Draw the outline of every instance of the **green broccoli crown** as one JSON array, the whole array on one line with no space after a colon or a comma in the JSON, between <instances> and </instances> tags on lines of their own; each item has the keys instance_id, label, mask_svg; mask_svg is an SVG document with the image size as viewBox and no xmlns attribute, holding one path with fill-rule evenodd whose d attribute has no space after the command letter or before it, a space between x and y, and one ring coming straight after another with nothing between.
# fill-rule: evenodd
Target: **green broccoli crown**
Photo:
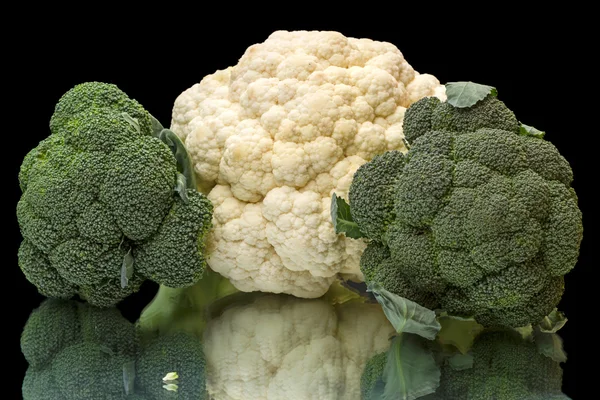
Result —
<instances>
[{"instance_id":1,"label":"green broccoli crown","mask_svg":"<svg viewBox=\"0 0 600 400\"><path fill-rule=\"evenodd\" d=\"M467 368L456 368L450 361L451 356L445 349L433 345L429 348L434 351L441 373L438 387L434 393L424 396L423 399L432 400L448 400L453 399L484 400L497 399L508 400L569 399L561 392L563 372L559 362L541 353L531 335L523 336L515 330L504 328L491 328L486 330L478 336L468 354L472 357L472 364ZM369 359L362 373L361 380L361 400L379 399L385 388L385 371L388 360L387 352L382 352ZM401 376L388 378L401 379ZM410 364L410 359L405 363Z\"/></svg>"},{"instance_id":2,"label":"green broccoli crown","mask_svg":"<svg viewBox=\"0 0 600 400\"><path fill-rule=\"evenodd\" d=\"M435 398L446 399L459 399L482 400L495 399L512 400L535 399L564 398L561 392L563 370L559 363L540 353L532 339L524 339L517 331L507 330L492 331L483 332L475 342L471 351L473 358L473 365L470 369L456 370L448 365L444 365L441 370L440 386L436 392Z\"/></svg>"},{"instance_id":3,"label":"green broccoli crown","mask_svg":"<svg viewBox=\"0 0 600 400\"><path fill-rule=\"evenodd\" d=\"M100 309L87 304L59 299L48 299L33 311L25 326L21 336L21 349L29 365L22 387L22 392L24 400L36 400L49 398L70 400L89 399L125 399L123 379L123 365L134 361L137 348L137 339L134 326L115 309Z\"/></svg>"},{"instance_id":4,"label":"green broccoli crown","mask_svg":"<svg viewBox=\"0 0 600 400\"><path fill-rule=\"evenodd\" d=\"M137 356L136 367L136 386L151 399L195 399L199 400L208 399L208 395L206 391L205 376L206 361L201 343L196 337L182 332L178 332L156 338L141 349ZM162 386L170 384L176 385L176 391L168 391ZM176 378L165 382L163 378L172 373L176 373Z\"/></svg>"},{"instance_id":5,"label":"green broccoli crown","mask_svg":"<svg viewBox=\"0 0 600 400\"><path fill-rule=\"evenodd\" d=\"M24 239L19 254L19 264L28 280L36 285L41 294L51 297L69 298L77 293L94 305L109 307L136 291L147 277L165 285L184 286L193 284L204 271L203 239L210 226L212 207L206 198L192 189L184 201L177 195L179 170L190 169L177 163L188 161L180 149L174 154L168 145L155 136L156 130L151 115L136 101L131 99L114 85L96 82L78 85L66 93L59 101L50 122L51 135L27 154L23 161L19 175L22 196L17 206L18 222ZM133 258L133 267L124 281L122 270L127 257Z\"/></svg>"},{"instance_id":6,"label":"green broccoli crown","mask_svg":"<svg viewBox=\"0 0 600 400\"><path fill-rule=\"evenodd\" d=\"M74 400L88 399L92 400L173 399L207 399L205 383L205 358L201 342L197 337L179 332L156 337L142 344L138 332L133 324L125 319L116 308L99 308L86 303L60 299L47 299L31 313L21 335L21 350L29 366L22 384L22 395L25 400L59 399ZM169 373L176 373L177 377L166 379ZM164 385L171 385L167 390Z\"/></svg>"},{"instance_id":7,"label":"green broccoli crown","mask_svg":"<svg viewBox=\"0 0 600 400\"><path fill-rule=\"evenodd\" d=\"M411 145L405 157L396 152L388 152L359 167L349 191L351 214L361 230L367 237L388 247L391 261L382 262L378 268L371 260L360 261L367 280L374 279L372 269L398 270L379 274L382 280L398 279L402 289L407 281L419 292L430 292L448 312L473 316L483 325L521 326L539 321L555 307L563 294L563 276L573 268L577 261L582 234L581 215L574 190L570 186L573 176L569 164L552 144L538 137L522 134L514 114L495 96L490 95L469 108L458 108L434 98L425 98L415 103L407 110L404 121L404 132ZM382 286L393 292L392 283L383 281ZM363 257L371 257L367 251Z\"/></svg>"}]
</instances>

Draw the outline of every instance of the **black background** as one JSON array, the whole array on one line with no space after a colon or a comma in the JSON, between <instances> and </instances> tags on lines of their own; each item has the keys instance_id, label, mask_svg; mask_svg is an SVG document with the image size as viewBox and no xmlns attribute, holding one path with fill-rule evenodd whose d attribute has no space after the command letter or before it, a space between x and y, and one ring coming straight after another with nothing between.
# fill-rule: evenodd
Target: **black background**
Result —
<instances>
[{"instance_id":1,"label":"black background","mask_svg":"<svg viewBox=\"0 0 600 400\"><path fill-rule=\"evenodd\" d=\"M19 166L26 153L49 134L48 123L55 104L62 94L78 83L95 80L114 83L139 102L165 125L169 125L173 102L180 93L216 70L235 65L248 46L264 41L273 30L336 30L347 36L368 38L394 43L418 72L434 74L441 82L468 80L495 86L501 99L514 111L520 121L546 131L546 139L552 142L572 165L575 179L573 185L578 195L584 223L584 239L578 264L566 278L566 291L560 306L570 320L561 332L569 359L564 366L564 392L575 400L595 383L583 373L597 349L591 323L595 316L595 301L589 299L597 292L591 251L595 243L594 193L598 158L594 145L597 134L594 92L598 90L597 66L589 59L597 47L584 9L574 13L556 9L552 15L524 16L515 11L499 16L494 9L475 16L432 14L432 6L410 11L402 8L370 11L371 5L364 4L352 14L317 18L318 8L304 17L288 18L296 11L272 9L279 17L263 15L264 21L233 10L208 11L183 8L151 16L111 12L104 16L99 10L81 11L76 15L62 15L55 9L46 13L38 8L32 16L27 9L15 16L18 27L4 35L5 58L4 97L4 138L3 155L8 157L4 180L9 189L5 211L5 258L4 277L5 317L3 325L10 331L3 344L9 351L9 360L4 363L12 372L3 380L19 399L20 385L27 365L19 350L19 334L29 314L43 299L21 273L17 265L17 250L21 240L14 210L20 195L17 178ZM157 287L147 283L140 292L119 306L132 321ZM229 2L221 7L237 7Z\"/></svg>"}]
</instances>

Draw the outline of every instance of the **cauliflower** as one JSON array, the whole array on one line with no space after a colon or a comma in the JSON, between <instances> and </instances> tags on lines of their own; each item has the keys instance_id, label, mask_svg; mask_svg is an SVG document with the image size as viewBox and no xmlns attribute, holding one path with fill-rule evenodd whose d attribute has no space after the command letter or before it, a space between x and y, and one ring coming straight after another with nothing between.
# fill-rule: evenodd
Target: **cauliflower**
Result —
<instances>
[{"instance_id":1,"label":"cauliflower","mask_svg":"<svg viewBox=\"0 0 600 400\"><path fill-rule=\"evenodd\" d=\"M230 306L217 318L208 323L203 340L207 363L207 389L212 398L219 400L239 400L244 399L267 400L275 399L306 400L314 399L325 400L360 400L360 378L367 361L376 354L386 351L390 346L389 338L395 332L379 305L351 301L333 306L323 299L300 299L285 295L263 294L250 303L241 301Z\"/></svg>"},{"instance_id":2,"label":"cauliflower","mask_svg":"<svg viewBox=\"0 0 600 400\"><path fill-rule=\"evenodd\" d=\"M346 198L353 174L361 165L387 150L405 151L402 123L406 107L427 95L445 99L445 89L433 75L417 73L393 44L365 39L348 38L337 32L276 31L263 43L249 47L236 66L215 72L181 94L174 104L171 128L184 142L194 164L199 186L214 204L213 231L207 247L210 267L228 278L239 290L284 293L306 298L322 296L338 275L358 281L364 280L358 262L366 243L335 235L330 216L330 198L334 192Z\"/></svg>"}]
</instances>

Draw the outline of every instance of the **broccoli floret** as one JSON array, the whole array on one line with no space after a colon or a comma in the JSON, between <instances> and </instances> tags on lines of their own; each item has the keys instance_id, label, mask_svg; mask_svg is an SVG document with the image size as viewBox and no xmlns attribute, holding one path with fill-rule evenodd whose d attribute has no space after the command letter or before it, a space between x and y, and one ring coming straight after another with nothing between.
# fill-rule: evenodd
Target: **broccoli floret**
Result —
<instances>
[{"instance_id":1,"label":"broccoli floret","mask_svg":"<svg viewBox=\"0 0 600 400\"><path fill-rule=\"evenodd\" d=\"M360 224L362 232L373 240L381 241L382 237L388 226L394 219L394 206L392 194L398 178L402 173L404 162L404 155L398 151L391 151L374 157L371 162L365 164L355 173L349 195L350 202L356 206L351 209L352 219ZM376 191L376 196L371 195ZM365 196L366 192L370 195Z\"/></svg>"},{"instance_id":2,"label":"broccoli floret","mask_svg":"<svg viewBox=\"0 0 600 400\"><path fill-rule=\"evenodd\" d=\"M36 286L40 294L48 297L63 298L68 298L74 295L77 291L77 287L62 277L56 269L50 267L50 263L46 255L39 248L35 246L28 240L24 239L21 244L18 251L19 265L25 276L28 280Z\"/></svg>"},{"instance_id":3,"label":"broccoli floret","mask_svg":"<svg viewBox=\"0 0 600 400\"><path fill-rule=\"evenodd\" d=\"M411 146L404 157L397 152L388 152L361 166L355 174L349 193L351 213L361 232L370 240L379 242L388 249L389 257L373 258L373 251L366 251L360 264L367 281L376 281L389 291L405 297L411 291L404 288L408 282L413 288L413 300L418 302L424 292L437 299L443 309L451 313L474 317L485 326L500 325L515 327L537 322L557 305L563 293L563 276L573 268L577 260L583 229L576 194L570 186L573 176L569 165L552 144L538 137L523 134L513 113L492 94L470 107L458 108L434 98L425 98L413 104L404 115L404 130Z\"/></svg>"},{"instance_id":4,"label":"broccoli floret","mask_svg":"<svg viewBox=\"0 0 600 400\"><path fill-rule=\"evenodd\" d=\"M388 358L386 352L382 352L369 359L361 375L361 400L376 400L378 399L372 394L375 388L383 387L384 383L382 380L382 375ZM375 391L381 392L381 390L377 390Z\"/></svg>"},{"instance_id":5,"label":"broccoli floret","mask_svg":"<svg viewBox=\"0 0 600 400\"><path fill-rule=\"evenodd\" d=\"M464 108L455 107L446 102L441 102L437 97L425 97L412 104L406 112L403 124L403 129L406 140L412 145L417 138L432 131L440 130L452 132L459 134L469 132L473 132L483 128L493 128L515 133L519 133L520 125L513 112L506 107L496 96L488 95L487 97L470 107Z\"/></svg>"},{"instance_id":6,"label":"broccoli floret","mask_svg":"<svg viewBox=\"0 0 600 400\"><path fill-rule=\"evenodd\" d=\"M125 399L123 377L123 365L130 361L130 357L122 354L114 354L103 345L97 343L84 341L67 347L56 355L51 365L52 374L55 383L66 400L95 399Z\"/></svg>"},{"instance_id":7,"label":"broccoli floret","mask_svg":"<svg viewBox=\"0 0 600 400\"><path fill-rule=\"evenodd\" d=\"M205 259L203 253L205 244L202 239L199 243L197 238L205 238L211 225L212 211L212 205L206 197L195 190L187 189L188 204L183 199L177 198L171 210L164 220L160 229L152 238L137 249L136 260L143 275L166 286L175 288L190 286L200 279L204 271ZM172 268L164 268L171 264Z\"/></svg>"},{"instance_id":8,"label":"broccoli floret","mask_svg":"<svg viewBox=\"0 0 600 400\"><path fill-rule=\"evenodd\" d=\"M151 131L152 127L151 117L145 109L136 101L131 99L115 85L98 82L88 82L76 86L63 95L56 107L53 115L50 121L51 132L64 133L69 136L73 133L69 130L63 132L61 128L70 123L74 123L71 116L81 113L85 113L91 109L101 112L99 109L108 107L128 114L137 121L142 132ZM100 141L111 140L114 135L119 135L119 132L113 132L109 138L100 138ZM85 133L94 134L94 130Z\"/></svg>"},{"instance_id":9,"label":"broccoli floret","mask_svg":"<svg viewBox=\"0 0 600 400\"><path fill-rule=\"evenodd\" d=\"M112 152L106 165L111 167L105 171L103 184L99 191L99 200L104 204L108 205L117 225L126 237L131 240L140 241L148 238L158 229L173 203L177 169L175 159L166 145L152 136L145 136L134 142L128 142L124 145L117 148Z\"/></svg>"},{"instance_id":10,"label":"broccoli floret","mask_svg":"<svg viewBox=\"0 0 600 400\"><path fill-rule=\"evenodd\" d=\"M171 141L164 142L156 136L151 115L136 101L131 99L114 85L96 82L80 84L67 92L59 101L50 122L51 134L24 158L19 175L22 196L17 206L17 218L24 239L19 252L19 264L29 281L36 285L40 293L51 297L68 298L77 294L96 306L109 307L136 291L145 279L152 279L158 283L178 287L192 285L202 274L207 263L203 255L205 235L211 226L212 206L204 195L195 191L192 175L183 199L181 193L180 171L189 170L187 155L180 145L173 154ZM122 271L125 264L130 265L126 275ZM133 258L133 264L124 261Z\"/></svg>"},{"instance_id":11,"label":"broccoli floret","mask_svg":"<svg viewBox=\"0 0 600 400\"><path fill-rule=\"evenodd\" d=\"M83 303L58 299L48 299L33 311L25 326L21 336L21 349L29 365L22 387L22 392L24 400L38 400L47 398L72 400L87 399L125 399L125 387L123 379L123 364L134 362L137 349L137 337L133 324L123 318L117 309L102 309Z\"/></svg>"},{"instance_id":12,"label":"broccoli floret","mask_svg":"<svg viewBox=\"0 0 600 400\"><path fill-rule=\"evenodd\" d=\"M79 316L80 308L78 303L71 301L56 299L50 299L45 301L35 310L31 314L26 323L21 336L21 350L30 367L38 369L50 364L55 355L67 346L81 339Z\"/></svg>"},{"instance_id":13,"label":"broccoli floret","mask_svg":"<svg viewBox=\"0 0 600 400\"><path fill-rule=\"evenodd\" d=\"M441 102L432 114L431 123L431 129L435 130L442 129L460 133L477 131L482 128L495 128L514 133L518 133L520 128L520 124L512 111L507 108L496 96L489 95L471 107L465 108L454 107L449 102Z\"/></svg>"},{"instance_id":14,"label":"broccoli floret","mask_svg":"<svg viewBox=\"0 0 600 400\"><path fill-rule=\"evenodd\" d=\"M439 302L434 293L426 290L419 290L416 286L411 284L411 281L396 268L395 263L390 254L389 248L381 243L373 241L369 243L360 260L360 268L364 275L366 281L379 284L385 289L402 297L407 298L429 309L434 309L439 306Z\"/></svg>"},{"instance_id":15,"label":"broccoli floret","mask_svg":"<svg viewBox=\"0 0 600 400\"><path fill-rule=\"evenodd\" d=\"M181 331L167 335L158 337L143 347L138 354L136 364L136 387L150 399L158 400L177 399L195 399L199 400L208 399L205 381L205 358L200 339ZM170 383L163 380L169 373L176 373L177 377L171 381L176 386L176 391L168 390L162 386Z\"/></svg>"},{"instance_id":16,"label":"broccoli floret","mask_svg":"<svg viewBox=\"0 0 600 400\"><path fill-rule=\"evenodd\" d=\"M412 104L406 111L403 123L403 131L405 138L409 143L413 143L414 140L426 133L432 130L432 113L440 105L440 100L436 97L430 96L432 97L425 97Z\"/></svg>"},{"instance_id":17,"label":"broccoli floret","mask_svg":"<svg viewBox=\"0 0 600 400\"><path fill-rule=\"evenodd\" d=\"M22 396L24 400L54 400L63 398L61 391L58 387L54 379L54 377L50 368L46 369L36 370L32 368L28 368L22 383Z\"/></svg>"},{"instance_id":18,"label":"broccoli floret","mask_svg":"<svg viewBox=\"0 0 600 400\"><path fill-rule=\"evenodd\" d=\"M435 399L459 399L482 400L496 399L511 400L538 399L561 398L561 391L563 371L559 363L539 353L535 343L530 339L524 339L517 331L503 329L498 331L492 330L482 333L476 340L471 351L473 358L473 366L467 369L455 370L449 365L444 365L441 369L440 385L435 395Z\"/></svg>"},{"instance_id":19,"label":"broccoli floret","mask_svg":"<svg viewBox=\"0 0 600 400\"><path fill-rule=\"evenodd\" d=\"M511 307L502 307L501 311L504 315L503 319L513 321L513 325L518 326L525 326L531 321L540 321L554 309L553 305L558 304L564 292L564 276L558 277L550 277L544 286L536 293L531 296L529 300ZM485 300L482 291L486 290L486 286L475 288L480 291L474 296L480 296L481 304L480 311L477 318L483 324L488 326L501 325L498 321L497 313L499 309L487 308L488 304ZM453 299L455 302L460 300L462 295L456 295L456 297L451 296L447 296L448 299ZM522 289L529 282L519 282L517 287ZM473 304L477 305L472 296L467 300L467 304ZM454 309L460 310L463 306L455 303ZM504 284L504 288L510 290L506 286L506 281L497 286Z\"/></svg>"}]
</instances>

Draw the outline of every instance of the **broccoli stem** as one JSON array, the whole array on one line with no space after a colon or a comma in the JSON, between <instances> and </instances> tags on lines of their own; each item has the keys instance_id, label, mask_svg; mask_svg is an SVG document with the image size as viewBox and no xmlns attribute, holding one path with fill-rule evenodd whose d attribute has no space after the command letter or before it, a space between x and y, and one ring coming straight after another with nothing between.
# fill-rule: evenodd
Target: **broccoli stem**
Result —
<instances>
[{"instance_id":1,"label":"broccoli stem","mask_svg":"<svg viewBox=\"0 0 600 400\"><path fill-rule=\"evenodd\" d=\"M205 327L208 315L208 306L217 300L238 291L228 280L219 274L207 268L202 278L195 285L185 288L172 288L161 285L153 300L144 308L137 323L142 342L173 332L182 331L189 333L201 338Z\"/></svg>"}]
</instances>

